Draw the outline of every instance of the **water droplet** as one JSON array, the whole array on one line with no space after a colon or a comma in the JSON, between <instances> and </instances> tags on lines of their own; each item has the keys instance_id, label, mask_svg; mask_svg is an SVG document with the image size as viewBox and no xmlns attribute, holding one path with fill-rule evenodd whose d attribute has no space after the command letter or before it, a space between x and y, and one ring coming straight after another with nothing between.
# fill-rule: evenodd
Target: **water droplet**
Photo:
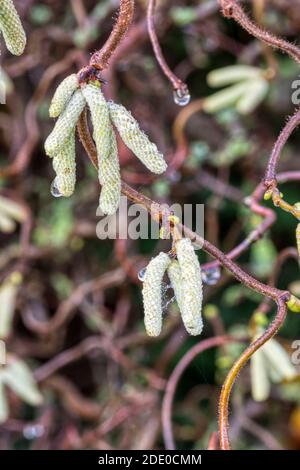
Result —
<instances>
[{"instance_id":1,"label":"water droplet","mask_svg":"<svg viewBox=\"0 0 300 470\"><path fill-rule=\"evenodd\" d=\"M215 285L217 284L221 277L221 272L218 266L217 268L212 268L205 270L202 271L202 279L205 284L210 286Z\"/></svg>"},{"instance_id":2,"label":"water droplet","mask_svg":"<svg viewBox=\"0 0 300 470\"><path fill-rule=\"evenodd\" d=\"M39 424L35 425L30 425L26 426L23 430L23 435L25 439L29 440L33 440L38 438L42 436L43 435L45 430L43 425Z\"/></svg>"},{"instance_id":3,"label":"water droplet","mask_svg":"<svg viewBox=\"0 0 300 470\"><path fill-rule=\"evenodd\" d=\"M169 173L169 180L172 182L176 183L180 181L181 179L181 173L177 171L172 171L172 173Z\"/></svg>"},{"instance_id":4,"label":"water droplet","mask_svg":"<svg viewBox=\"0 0 300 470\"><path fill-rule=\"evenodd\" d=\"M61 197L64 195L60 192L58 184L59 182L57 176L53 181L51 185L50 191L53 197L57 197L55 198Z\"/></svg>"},{"instance_id":5,"label":"water droplet","mask_svg":"<svg viewBox=\"0 0 300 470\"><path fill-rule=\"evenodd\" d=\"M191 97L188 89L186 88L179 88L175 90L173 95L175 104L179 105L180 106L186 106L190 101Z\"/></svg>"},{"instance_id":6,"label":"water droplet","mask_svg":"<svg viewBox=\"0 0 300 470\"><path fill-rule=\"evenodd\" d=\"M145 278L146 271L146 267L142 269L138 272L138 277L139 281L144 282Z\"/></svg>"}]
</instances>

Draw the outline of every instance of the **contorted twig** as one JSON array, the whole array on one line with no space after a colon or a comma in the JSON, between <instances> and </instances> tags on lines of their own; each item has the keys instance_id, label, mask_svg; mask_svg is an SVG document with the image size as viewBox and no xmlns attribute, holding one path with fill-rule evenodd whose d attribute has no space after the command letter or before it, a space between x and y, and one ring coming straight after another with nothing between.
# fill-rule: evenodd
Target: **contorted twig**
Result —
<instances>
[{"instance_id":1,"label":"contorted twig","mask_svg":"<svg viewBox=\"0 0 300 470\"><path fill-rule=\"evenodd\" d=\"M289 119L285 126L281 132L273 148L273 150L269 160L266 172L264 179L265 187L269 188L276 184L276 172L279 159L284 146L289 138L293 132L300 124L300 109L298 108L293 116L289 118Z\"/></svg>"},{"instance_id":2,"label":"contorted twig","mask_svg":"<svg viewBox=\"0 0 300 470\"><path fill-rule=\"evenodd\" d=\"M178 98L183 97L189 95L187 85L172 72L165 60L156 34L154 22L154 13L156 2L156 0L149 0L148 4L147 13L147 23L149 36L151 41L156 58L163 72L168 79L171 83L173 87L174 91L178 96Z\"/></svg>"},{"instance_id":3,"label":"contorted twig","mask_svg":"<svg viewBox=\"0 0 300 470\"><path fill-rule=\"evenodd\" d=\"M173 221L171 229L172 235L177 228L188 238L214 258L224 267L231 272L238 281L257 292L272 299L277 305L278 309L276 317L264 334L252 343L250 345L236 362L229 373L224 383L220 399L220 416L219 420L220 444L222 449L230 449L228 434L228 405L232 386L238 374L253 354L266 342L275 335L285 319L287 311L286 303L290 297L290 293L262 283L245 272L231 259L212 244L177 222ZM121 6L118 20L107 42L101 50L92 56L89 66L79 72L79 80L82 84L94 79L101 80L98 72L107 67L110 58L121 40L125 34L132 19L133 7L133 1L123 0ZM299 62L300 53L298 48L263 31L251 22L236 2L227 0L220 3L226 16L233 17L248 31L256 37L288 53ZM172 213L168 207L155 202L143 195L122 181L121 186L122 193L128 197L132 202L142 205L156 222L162 223L172 217ZM87 153L94 165L98 168L98 160L94 142L90 135L85 112L83 112L77 126L80 138ZM150 0L148 14L148 24L150 24L150 37L154 30L151 26L153 19L153 9L156 1ZM156 46L156 56L162 57L155 33L152 40ZM261 214L261 209L255 206L255 200L251 208ZM182 91L177 82L172 82L175 89ZM246 247L251 243L248 241ZM212 341L217 339L212 337ZM260 232L255 235L259 236Z\"/></svg>"},{"instance_id":4,"label":"contorted twig","mask_svg":"<svg viewBox=\"0 0 300 470\"><path fill-rule=\"evenodd\" d=\"M278 309L276 316L266 332L249 346L235 363L228 374L222 387L219 403L219 422L220 444L222 450L230 450L230 446L228 432L228 409L230 393L233 385L240 371L248 361L254 353L276 334L284 322L287 312L286 300L284 296L278 298L276 301Z\"/></svg>"},{"instance_id":5,"label":"contorted twig","mask_svg":"<svg viewBox=\"0 0 300 470\"><path fill-rule=\"evenodd\" d=\"M103 47L98 51L97 51L91 56L89 65L81 70L78 74L79 80L81 82L87 82L91 79L97 76L98 72L107 68L109 61L116 49L124 37L132 21L134 12L134 0L120 0L120 7L117 20L109 37Z\"/></svg>"},{"instance_id":6,"label":"contorted twig","mask_svg":"<svg viewBox=\"0 0 300 470\"><path fill-rule=\"evenodd\" d=\"M163 432L165 447L168 450L176 450L172 429L171 419L172 405L175 393L176 387L183 373L191 362L202 352L213 347L222 346L235 340L227 336L217 336L202 341L197 344L186 353L178 363L169 378L166 389L162 406L162 418Z\"/></svg>"},{"instance_id":7,"label":"contorted twig","mask_svg":"<svg viewBox=\"0 0 300 470\"><path fill-rule=\"evenodd\" d=\"M250 34L258 39L275 48L280 50L285 53L291 56L294 60L300 64L300 49L296 45L292 44L285 40L277 37L269 32L264 30L257 25L252 21L250 19L244 11L242 7L234 0L219 0L219 3L222 9L222 11L225 17L232 18L236 21Z\"/></svg>"},{"instance_id":8,"label":"contorted twig","mask_svg":"<svg viewBox=\"0 0 300 470\"><path fill-rule=\"evenodd\" d=\"M234 365L227 377L222 389L222 393L220 399L220 414L219 419L220 441L221 448L225 450L230 448L228 434L228 407L230 394L232 386L238 374L258 348L275 335L283 323L285 319L287 311L286 303L290 297L290 293L286 291L282 291L274 287L268 286L260 282L245 272L235 263L230 259L216 247L183 225L178 224L178 229L188 238L189 238L197 245L220 262L220 264L230 271L236 279L251 289L274 300L278 307L277 315L274 320L265 333L249 346ZM122 185L122 193L128 197L132 202L142 205L156 221L161 221L164 215L168 212L168 208L152 201L123 182ZM83 113L78 124L78 128L80 139L92 162L96 165L95 154L96 154L95 145L90 135L86 120ZM172 216L171 211L168 216Z\"/></svg>"}]
</instances>

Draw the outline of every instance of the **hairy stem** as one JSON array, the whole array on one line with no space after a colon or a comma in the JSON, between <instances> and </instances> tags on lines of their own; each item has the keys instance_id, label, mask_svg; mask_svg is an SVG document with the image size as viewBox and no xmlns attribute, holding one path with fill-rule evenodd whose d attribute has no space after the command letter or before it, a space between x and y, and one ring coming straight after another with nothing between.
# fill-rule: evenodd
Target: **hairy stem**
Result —
<instances>
[{"instance_id":1,"label":"hairy stem","mask_svg":"<svg viewBox=\"0 0 300 470\"><path fill-rule=\"evenodd\" d=\"M162 420L163 432L165 447L168 450L175 450L176 448L173 435L171 419L172 411L172 405L174 398L176 387L183 373L188 366L199 354L208 349L215 347L222 346L235 340L227 336L217 336L215 337L209 338L202 341L197 344L186 353L178 363L172 373L168 381L162 405Z\"/></svg>"},{"instance_id":2,"label":"hairy stem","mask_svg":"<svg viewBox=\"0 0 300 470\"><path fill-rule=\"evenodd\" d=\"M265 184L267 188L273 185L276 181L276 174L278 162L282 151L284 146L289 138L293 132L300 124L300 107L292 117L291 116L283 129L280 134L275 144L269 161L264 179Z\"/></svg>"},{"instance_id":3,"label":"hairy stem","mask_svg":"<svg viewBox=\"0 0 300 470\"><path fill-rule=\"evenodd\" d=\"M246 364L253 354L275 335L283 324L287 314L286 297L283 296L276 299L278 309L276 316L272 323L262 336L252 343L249 346L235 363L228 374L223 385L219 402L219 424L220 444L221 450L230 450L230 445L228 431L228 410L230 394L234 383L241 370Z\"/></svg>"},{"instance_id":4,"label":"hairy stem","mask_svg":"<svg viewBox=\"0 0 300 470\"><path fill-rule=\"evenodd\" d=\"M90 61L90 66L96 66L100 69L105 69L108 65L110 59L116 49L124 37L132 21L134 10L134 0L120 0L120 7L117 20L109 37L103 47L92 55Z\"/></svg>"},{"instance_id":5,"label":"hairy stem","mask_svg":"<svg viewBox=\"0 0 300 470\"><path fill-rule=\"evenodd\" d=\"M300 49L296 46L281 38L279 38L269 32L264 30L254 23L247 15L239 4L237 4L235 0L219 0L220 5L223 13L225 17L232 18L237 22L250 34L258 39L275 48L278 49L292 57L296 62L300 64Z\"/></svg>"}]
</instances>

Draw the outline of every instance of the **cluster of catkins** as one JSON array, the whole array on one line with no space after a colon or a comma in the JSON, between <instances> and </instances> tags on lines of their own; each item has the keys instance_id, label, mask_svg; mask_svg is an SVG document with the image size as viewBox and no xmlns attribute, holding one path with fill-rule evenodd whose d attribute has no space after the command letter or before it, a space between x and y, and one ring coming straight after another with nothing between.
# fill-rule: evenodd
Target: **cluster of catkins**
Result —
<instances>
[{"instance_id":1,"label":"cluster of catkins","mask_svg":"<svg viewBox=\"0 0 300 470\"><path fill-rule=\"evenodd\" d=\"M0 0L0 30L3 36L6 45L9 51L13 54L18 56L22 54L25 48L26 42L26 36L20 19L12 0Z\"/></svg>"},{"instance_id":2,"label":"cluster of catkins","mask_svg":"<svg viewBox=\"0 0 300 470\"><path fill-rule=\"evenodd\" d=\"M149 336L157 336L161 333L163 312L162 303L162 292L163 276L167 273L177 301L184 325L188 333L192 335L199 335L202 331L203 327L202 314L202 299L203 301L201 270L198 258L189 239L185 238L177 241L175 246L177 259L171 259L166 253L162 252L159 255L152 259L146 269L143 282L144 319L146 331Z\"/></svg>"},{"instance_id":3,"label":"cluster of catkins","mask_svg":"<svg viewBox=\"0 0 300 470\"><path fill-rule=\"evenodd\" d=\"M159 174L163 173L167 166L163 156L140 128L138 123L124 106L106 100L101 90L101 84L97 81L79 85L77 75L72 73L58 87L52 100L49 112L50 116L58 119L53 130L45 142L45 151L48 156L53 157L53 166L56 176L52 189L52 193L57 196L70 196L74 191L76 179L75 146L75 135L76 125L81 114L87 105L90 111L93 128L93 137L96 145L98 158L98 170L99 180L102 187L99 204L104 214L112 214L118 209L121 192L121 182L118 151L114 126L115 126L124 142L148 169L154 173Z\"/></svg>"}]
</instances>

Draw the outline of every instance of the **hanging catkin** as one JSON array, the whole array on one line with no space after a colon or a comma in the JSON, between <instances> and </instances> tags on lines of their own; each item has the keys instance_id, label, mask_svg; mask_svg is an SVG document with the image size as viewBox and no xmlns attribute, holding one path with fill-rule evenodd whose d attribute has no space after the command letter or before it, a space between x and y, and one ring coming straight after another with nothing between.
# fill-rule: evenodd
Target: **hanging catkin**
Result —
<instances>
[{"instance_id":1,"label":"hanging catkin","mask_svg":"<svg viewBox=\"0 0 300 470\"><path fill-rule=\"evenodd\" d=\"M158 151L157 146L149 140L145 133L141 130L138 123L124 106L112 102L108 102L109 108L110 116L114 125L115 125L122 139L127 146L148 169L154 173L159 174L163 173L166 170L167 166L162 154Z\"/></svg>"},{"instance_id":2,"label":"hanging catkin","mask_svg":"<svg viewBox=\"0 0 300 470\"><path fill-rule=\"evenodd\" d=\"M107 103L100 88L92 84L88 84L81 89L90 110L93 127L93 136L97 149L99 169L101 164L101 160L108 158L111 151L111 128ZM102 180L100 182L102 185Z\"/></svg>"},{"instance_id":3,"label":"hanging catkin","mask_svg":"<svg viewBox=\"0 0 300 470\"><path fill-rule=\"evenodd\" d=\"M69 197L73 194L75 187L76 180L75 139L75 130L71 135L68 140L60 151L53 159L53 168L57 175L55 180L55 184L56 188L61 195L65 197Z\"/></svg>"},{"instance_id":4,"label":"hanging catkin","mask_svg":"<svg viewBox=\"0 0 300 470\"><path fill-rule=\"evenodd\" d=\"M168 275L170 280L171 286L174 292L174 293L180 312L182 311L182 299L183 301L182 294L182 280L181 269L177 260L173 260L168 268Z\"/></svg>"},{"instance_id":5,"label":"hanging catkin","mask_svg":"<svg viewBox=\"0 0 300 470\"><path fill-rule=\"evenodd\" d=\"M71 74L63 80L57 88L53 97L51 103L49 110L49 116L53 118L57 117L62 113L65 108L67 104L78 87L78 80L76 74Z\"/></svg>"},{"instance_id":6,"label":"hanging catkin","mask_svg":"<svg viewBox=\"0 0 300 470\"><path fill-rule=\"evenodd\" d=\"M9 51L13 54L18 56L22 54L25 48L26 44L26 36L20 19L12 0L0 0L0 30L1 30L7 47Z\"/></svg>"},{"instance_id":7,"label":"hanging catkin","mask_svg":"<svg viewBox=\"0 0 300 470\"><path fill-rule=\"evenodd\" d=\"M111 152L109 157L101 160L101 163L99 169L99 179L104 182L101 191L100 198L99 202L101 210L106 214L112 214L116 212L119 206L121 194L121 180L117 144L115 135L112 128L110 129L111 136Z\"/></svg>"},{"instance_id":8,"label":"hanging catkin","mask_svg":"<svg viewBox=\"0 0 300 470\"><path fill-rule=\"evenodd\" d=\"M72 96L63 112L62 112L57 121L53 130L46 140L45 145L45 151L48 156L53 157L58 154L62 150L69 138L71 134L74 130L80 116L86 104L85 99L81 91L82 90L77 90Z\"/></svg>"},{"instance_id":9,"label":"hanging catkin","mask_svg":"<svg viewBox=\"0 0 300 470\"><path fill-rule=\"evenodd\" d=\"M99 180L102 187L100 198L100 207L105 214L113 214L117 209L119 204L121 192L121 181L116 138L111 125L107 103L100 88L94 85L88 85L83 88L83 93L90 110L93 127L93 137L96 145L98 158L98 168Z\"/></svg>"},{"instance_id":10,"label":"hanging catkin","mask_svg":"<svg viewBox=\"0 0 300 470\"><path fill-rule=\"evenodd\" d=\"M202 303L203 297L201 271L199 261L195 253L194 249L190 240L185 238L176 242L176 252L181 272L182 282L182 292L180 296L180 304L182 318L186 329L191 335L199 335L203 329L202 312Z\"/></svg>"},{"instance_id":11,"label":"hanging catkin","mask_svg":"<svg viewBox=\"0 0 300 470\"><path fill-rule=\"evenodd\" d=\"M162 308L162 285L163 277L171 261L169 257L166 253L161 252L159 255L152 259L146 269L145 274L142 293L143 294L144 312L144 321L147 334L154 337L159 336L162 328L162 317L163 313Z\"/></svg>"}]
</instances>

